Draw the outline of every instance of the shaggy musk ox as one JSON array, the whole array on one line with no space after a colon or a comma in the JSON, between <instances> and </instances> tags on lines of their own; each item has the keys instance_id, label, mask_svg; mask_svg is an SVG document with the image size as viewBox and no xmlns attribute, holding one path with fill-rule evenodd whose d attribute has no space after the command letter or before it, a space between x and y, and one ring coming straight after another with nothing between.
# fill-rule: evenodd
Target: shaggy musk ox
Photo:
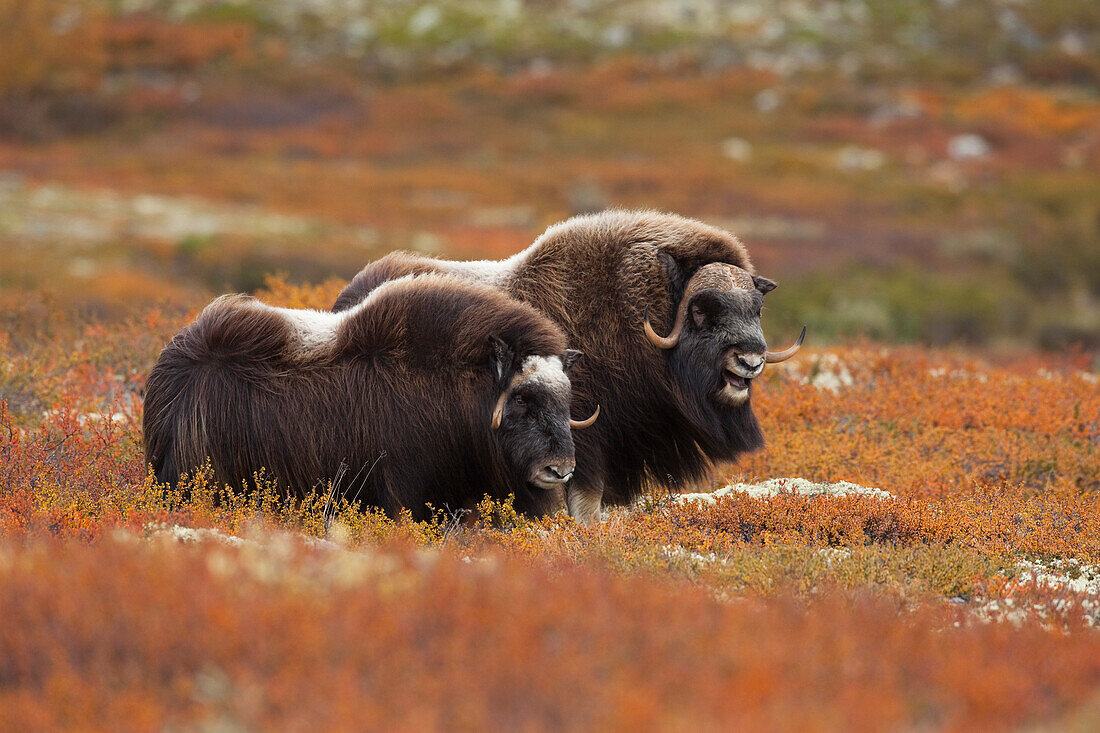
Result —
<instances>
[{"instance_id":1,"label":"shaggy musk ox","mask_svg":"<svg viewBox=\"0 0 1100 733\"><path fill-rule=\"evenodd\" d=\"M209 457L217 480L239 486L262 468L297 496L332 479L344 494L396 514L404 506L417 518L427 517L426 501L438 508L468 507L487 494L499 499L514 491L517 509L534 515L548 512L560 501L556 491L569 480L575 466L571 428L592 424L571 421L569 372L581 353L567 348L563 333L538 311L490 287L447 276L429 275L395 279L343 313L281 309L245 296L222 296L166 345L147 381L143 419L145 454L160 481L174 483Z\"/></svg>"},{"instance_id":2,"label":"shaggy musk ox","mask_svg":"<svg viewBox=\"0 0 1100 733\"><path fill-rule=\"evenodd\" d=\"M729 460L763 445L763 437L750 405L751 383L767 361L779 361L792 355L800 343L781 353L768 352L759 321L763 298L776 284L755 274L743 245L731 234L694 220L651 212L614 211L575 218L551 227L527 249L503 261L458 262L435 260L396 251L365 267L340 294L332 310L351 309L380 284L411 273L444 272L488 283L539 309L562 327L572 346L585 352L587 358L570 377L579 411L604 407L599 424L577 436L578 468L565 493L570 513L584 524L597 519L601 503L626 503L637 497L648 481L671 485L704 476L712 461Z\"/></svg>"}]
</instances>

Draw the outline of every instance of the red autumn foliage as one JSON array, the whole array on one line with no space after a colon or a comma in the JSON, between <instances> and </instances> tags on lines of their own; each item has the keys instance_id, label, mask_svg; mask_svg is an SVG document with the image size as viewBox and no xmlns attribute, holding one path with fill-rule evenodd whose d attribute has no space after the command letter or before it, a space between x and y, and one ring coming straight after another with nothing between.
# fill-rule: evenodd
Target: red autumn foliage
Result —
<instances>
[{"instance_id":1,"label":"red autumn foliage","mask_svg":"<svg viewBox=\"0 0 1100 733\"><path fill-rule=\"evenodd\" d=\"M853 480L887 489L898 498L728 495L711 506L656 496L587 530L560 515L532 524L505 506L484 505L473 529L444 513L427 525L389 520L345 503L326 510L324 497L287 505L276 488L247 497L196 481L189 500L154 485L141 462L136 393L161 343L188 319L155 313L111 326L53 318L49 338L29 338L27 320L7 327L0 391L0 706L18 727L150 727L206 725L422 728L466 727L709 728L735 724L754 729L1005 728L1084 716L1100 679L1100 642L1089 624L1094 597L1021 582L1016 562L1023 557L1086 568L1100 561L1100 524L1096 495L1100 395L1077 360L1026 355L1004 363L956 353L856 346L803 353L789 369L771 368L755 394L771 447L740 465L736 480L752 481L784 475ZM261 298L302 308L326 305L341 283L296 287L272 278ZM834 390L823 385L842 354L852 377ZM994 602L1021 615L1017 623L984 620ZM216 534L190 536L180 525L245 535L243 541ZM345 547L307 539L325 533Z\"/></svg>"},{"instance_id":2,"label":"red autumn foliage","mask_svg":"<svg viewBox=\"0 0 1100 733\"><path fill-rule=\"evenodd\" d=\"M149 727L211 725L411 729L494 728L718 728L852 730L910 727L1003 729L1058 716L1086 700L1100 678L1100 638L1092 632L1051 633L1038 625L956 624L959 612L930 606L906 613L892 600L863 593L827 592L807 603L785 595L766 602L720 603L700 590L580 568L556 570L497 557L469 565L447 554L428 556L388 547L345 556L339 551L208 546L190 548L107 539L90 545L66 543L4 548L0 610L6 621L0 634L0 700L10 724L40 727Z\"/></svg>"},{"instance_id":3,"label":"red autumn foliage","mask_svg":"<svg viewBox=\"0 0 1100 733\"><path fill-rule=\"evenodd\" d=\"M1100 728L1100 401L1094 353L970 352L815 339L794 361L768 369L753 397L770 446L688 492L779 477L854 481L894 496L728 495L709 505L656 494L588 529L558 515L535 523L488 501L466 522L442 509L431 523L388 518L320 494L291 504L272 483L249 496L193 475L187 495L155 485L140 460L140 387L161 346L217 291L254 290L273 269L317 286L270 277L257 295L280 306L328 308L348 276L383 250L411 248L471 258L508 256L574 210L608 205L657 207L709 219L744 236L762 273L784 280L765 317L770 334L803 322L778 308L817 296L809 329L846 308L861 329L892 313L881 339L927 339L907 327L959 277L957 310L970 330L1032 344L1095 343L1100 108L1087 89L949 82L961 70L921 71L903 83L877 77L784 76L735 64L704 68L691 52L646 56L632 50L586 62L461 64L445 73L373 74L368 60L314 56L235 6L117 17L102 3L0 0L0 346L0 729L328 728L440 729L1055 730ZM1022 61L1029 78L1095 78L1095 61L1057 51L1086 11L1048 4L1013 9L1052 42ZM916 288L863 293L868 278L853 262L911 272ZM952 139L976 133L989 144L985 156L952 160ZM980 30L968 29L949 63L966 63ZM1002 22L1002 14L962 3L957 12ZM882 16L884 40L909 21ZM761 92L777 93L777 110L760 110ZM1036 582L1026 567L1049 568L1053 582Z\"/></svg>"}]
</instances>

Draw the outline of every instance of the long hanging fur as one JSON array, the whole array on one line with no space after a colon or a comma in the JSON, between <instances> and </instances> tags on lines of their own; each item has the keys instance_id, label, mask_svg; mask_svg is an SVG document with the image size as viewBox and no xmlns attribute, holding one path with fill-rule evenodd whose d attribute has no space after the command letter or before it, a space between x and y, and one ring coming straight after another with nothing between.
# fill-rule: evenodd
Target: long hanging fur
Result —
<instances>
[{"instance_id":1,"label":"long hanging fur","mask_svg":"<svg viewBox=\"0 0 1100 733\"><path fill-rule=\"evenodd\" d=\"M470 505L487 493L499 499L514 491L518 509L539 515L553 508L551 492L530 489L506 471L497 436L488 427L494 405L511 374L494 372L491 336L506 344L517 357L562 355L565 336L544 315L490 287L442 276L423 276L390 282L345 314L271 308L248 296L224 296L214 301L164 348L146 383L143 422L146 458L159 480L173 483L209 458L217 480L239 486L261 468L296 496L342 476L341 491L393 514L407 506L418 519L426 516L425 502L453 509Z\"/></svg>"},{"instance_id":2,"label":"long hanging fur","mask_svg":"<svg viewBox=\"0 0 1100 733\"><path fill-rule=\"evenodd\" d=\"M694 220L648 211L611 211L574 218L553 226L524 251L504 261L463 262L436 260L396 251L366 266L336 299L334 312L351 308L387 280L412 273L445 272L492 284L543 312L563 329L571 346L585 352L587 358L571 376L576 414L588 414L598 403L602 409L600 421L576 436L577 471L568 491L601 490L604 503L627 503L642 492L647 482L673 485L705 476L712 461L729 460L763 445L763 436L749 403L720 411L696 397L706 386L684 382L692 377L676 371L668 355L646 341L641 325L647 305L655 328L667 334L688 280L700 266L721 261L754 272L745 248L734 235Z\"/></svg>"}]
</instances>

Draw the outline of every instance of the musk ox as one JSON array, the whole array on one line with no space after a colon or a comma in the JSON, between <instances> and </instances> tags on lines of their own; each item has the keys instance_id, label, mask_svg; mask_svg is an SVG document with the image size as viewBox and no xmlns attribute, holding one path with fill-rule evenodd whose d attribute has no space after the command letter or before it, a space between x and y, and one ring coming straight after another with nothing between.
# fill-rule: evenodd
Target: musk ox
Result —
<instances>
[{"instance_id":1,"label":"musk ox","mask_svg":"<svg viewBox=\"0 0 1100 733\"><path fill-rule=\"evenodd\" d=\"M172 483L209 458L216 480L240 486L262 468L296 496L331 480L348 496L393 513L407 507L416 518L426 518L428 501L437 508L467 508L486 494L500 499L513 492L517 509L534 515L546 513L560 503L559 489L571 478L575 464L571 427L586 427L593 421L571 422L569 373L582 353L568 348L561 330L531 306L513 300L497 289L448 276L428 275L397 279L380 287L354 307L338 313L276 308L247 296L222 296L167 344L146 382L143 423L145 454L159 481Z\"/></svg>"},{"instance_id":2,"label":"musk ox","mask_svg":"<svg viewBox=\"0 0 1100 733\"><path fill-rule=\"evenodd\" d=\"M784 352L768 352L759 321L763 298L776 284L755 274L744 246L731 234L688 218L645 211L614 211L574 218L549 228L529 248L503 261L454 262L394 252L366 266L338 297L332 310L339 312L353 307L383 282L412 273L443 272L487 283L540 310L563 328L571 346L585 351L586 360L570 375L578 410L604 409L599 425L577 436L578 468L565 493L569 511L579 522L589 523L598 517L601 503L620 504L633 500L649 481L670 486L705 475L713 461L729 460L763 445L763 436L750 404L752 379L759 375L766 361L780 361L795 353L802 340ZM649 318L669 336L660 338Z\"/></svg>"}]
</instances>

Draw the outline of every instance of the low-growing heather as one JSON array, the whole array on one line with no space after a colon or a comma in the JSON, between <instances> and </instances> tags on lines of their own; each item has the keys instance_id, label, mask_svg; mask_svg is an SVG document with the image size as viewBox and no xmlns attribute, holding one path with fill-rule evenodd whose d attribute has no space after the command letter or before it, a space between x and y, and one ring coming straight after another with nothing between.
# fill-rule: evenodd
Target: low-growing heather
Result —
<instances>
[{"instance_id":1,"label":"low-growing heather","mask_svg":"<svg viewBox=\"0 0 1100 733\"><path fill-rule=\"evenodd\" d=\"M868 730L885 728L1004 729L1031 721L1056 720L1087 701L1100 680L1100 636L1071 622L1069 633L1052 633L1033 621L1015 626L969 622L959 607L927 605L912 609L882 595L825 588L807 601L784 593L766 602L717 600L702 590L582 567L561 570L493 555L469 563L451 554L415 552L404 546L383 546L351 553L284 542L179 546L172 540L140 541L123 534L94 543L46 542L28 548L6 543L0 550L0 652L0 702L9 725L49 728L292 727L423 729L717 729L734 725L748 729Z\"/></svg>"},{"instance_id":2,"label":"low-growing heather","mask_svg":"<svg viewBox=\"0 0 1100 733\"><path fill-rule=\"evenodd\" d=\"M0 691L0 707L16 727L365 726L403 729L491 727L714 728L733 721L750 728L845 730L898 727L1003 729L1031 721L1057 726L1096 718L1090 702L1100 686L1100 604L1091 579L1100 572L1100 390L1084 356L991 356L856 344L843 349L807 350L760 381L754 397L769 448L715 474L715 484L793 476L874 486L874 494L828 495L726 493L710 502L655 490L635 507L611 509L605 522L586 529L561 514L534 521L488 499L469 515L440 506L428 523L388 516L348 501L327 485L296 501L261 473L256 491L215 484L200 466L177 487L159 486L141 460L140 388L161 344L194 314L151 313L113 324L37 316L51 331L37 339L13 319L0 336ZM340 284L297 287L275 277L259 295L271 303L325 308Z\"/></svg>"}]
</instances>

